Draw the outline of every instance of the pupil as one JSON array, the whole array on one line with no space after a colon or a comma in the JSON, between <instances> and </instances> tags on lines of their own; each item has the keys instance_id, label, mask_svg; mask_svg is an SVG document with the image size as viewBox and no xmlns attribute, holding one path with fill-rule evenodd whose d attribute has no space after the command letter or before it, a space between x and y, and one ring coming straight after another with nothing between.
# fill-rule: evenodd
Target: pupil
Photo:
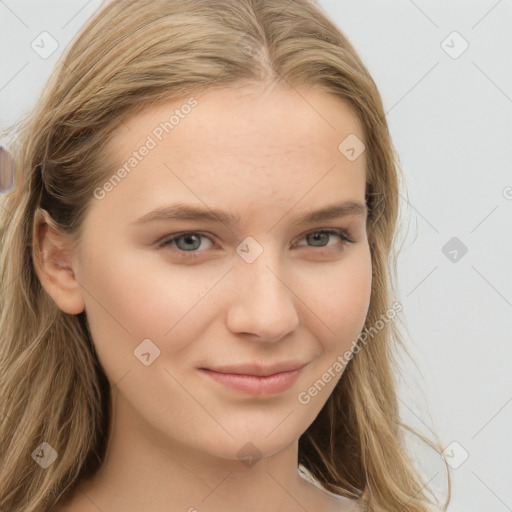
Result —
<instances>
[{"instance_id":1,"label":"pupil","mask_svg":"<svg viewBox=\"0 0 512 512\"><path fill-rule=\"evenodd\" d=\"M313 245L321 246L326 244L327 243L329 234L327 233L314 233L310 235L309 236L309 241L313 241ZM323 240L326 243L322 243ZM321 243L316 243L319 242Z\"/></svg>"},{"instance_id":2,"label":"pupil","mask_svg":"<svg viewBox=\"0 0 512 512\"><path fill-rule=\"evenodd\" d=\"M184 240L186 244L190 244L194 245L194 241L196 246L191 248L190 246L186 247L180 247L186 250L188 249L195 250L199 247L200 243L196 243L199 242L199 238L195 235L184 235L176 240L179 242L179 240Z\"/></svg>"}]
</instances>

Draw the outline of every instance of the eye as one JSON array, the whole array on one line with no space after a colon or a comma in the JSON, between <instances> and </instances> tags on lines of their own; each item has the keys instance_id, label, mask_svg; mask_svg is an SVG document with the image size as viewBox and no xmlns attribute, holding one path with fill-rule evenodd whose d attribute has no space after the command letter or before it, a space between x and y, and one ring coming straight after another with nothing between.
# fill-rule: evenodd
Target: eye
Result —
<instances>
[{"instance_id":1,"label":"eye","mask_svg":"<svg viewBox=\"0 0 512 512\"><path fill-rule=\"evenodd\" d=\"M324 229L311 232L304 235L304 239L310 244L309 247L330 247L334 244L329 244L330 239L334 236L338 237L342 241L341 245L348 243L353 243L353 240L349 238L347 234L344 230L340 229L334 229ZM297 244L297 246L305 246Z\"/></svg>"},{"instance_id":2,"label":"eye","mask_svg":"<svg viewBox=\"0 0 512 512\"><path fill-rule=\"evenodd\" d=\"M202 239L208 240L211 245L205 244L207 245L205 249L211 248L213 244L212 240L204 234L197 232L186 232L176 234L166 239L158 244L159 247L168 247L178 252L190 253L203 252L198 250L202 244ZM184 256L188 256L185 253Z\"/></svg>"},{"instance_id":3,"label":"eye","mask_svg":"<svg viewBox=\"0 0 512 512\"><path fill-rule=\"evenodd\" d=\"M158 247L169 249L177 256L185 258L196 257L196 254L212 248L215 244L210 237L200 232L184 232L174 234L157 243ZM306 241L306 245L302 244L295 244L296 247L312 247L334 249L349 243L353 243L344 230L340 229L329 228L310 232L304 235L301 239ZM334 237L338 237L341 243L329 243ZM206 247L202 240L207 240Z\"/></svg>"}]
</instances>

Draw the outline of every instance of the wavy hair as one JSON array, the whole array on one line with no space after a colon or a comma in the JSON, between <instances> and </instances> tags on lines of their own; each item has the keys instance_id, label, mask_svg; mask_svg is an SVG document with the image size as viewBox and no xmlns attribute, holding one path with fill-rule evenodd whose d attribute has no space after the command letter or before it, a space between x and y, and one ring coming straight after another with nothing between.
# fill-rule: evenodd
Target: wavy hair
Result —
<instances>
[{"instance_id":1,"label":"wavy hair","mask_svg":"<svg viewBox=\"0 0 512 512\"><path fill-rule=\"evenodd\" d=\"M101 186L114 170L102 156L113 130L126 118L148 106L213 88L244 87L250 84L284 82L292 86L314 86L349 103L363 124L367 157L366 194L368 208L367 229L372 261L372 291L365 329L371 329L389 308L394 292L396 257L394 249L399 207L400 164L389 133L381 97L372 78L349 41L314 0L115 0L108 2L88 20L58 62L33 110L16 122L7 134L17 165L16 188L0 201L0 401L2 408L0 427L0 507L1 511L47 512L71 494L81 480L92 475L103 462L111 413L109 382L96 356L85 313L70 315L60 310L44 290L36 274L34 259L39 255L34 228L43 208L49 213L56 228L79 244L84 220L95 189ZM404 433L413 430L400 420L397 390L397 351L406 350L395 321L387 323L354 355L320 413L299 440L299 461L326 490L357 500L362 510L422 512L437 510L439 505L407 451ZM43 441L49 443L60 456L44 470L30 456ZM416 433L440 454L440 445Z\"/></svg>"}]
</instances>

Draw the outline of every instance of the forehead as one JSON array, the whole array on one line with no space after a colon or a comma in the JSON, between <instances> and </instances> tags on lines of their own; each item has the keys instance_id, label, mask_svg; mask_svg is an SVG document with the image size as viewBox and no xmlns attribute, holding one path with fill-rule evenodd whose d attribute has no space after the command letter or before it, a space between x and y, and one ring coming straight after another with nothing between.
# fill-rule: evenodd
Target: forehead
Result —
<instances>
[{"instance_id":1,"label":"forehead","mask_svg":"<svg viewBox=\"0 0 512 512\"><path fill-rule=\"evenodd\" d=\"M258 160L278 155L288 154L302 148L337 149L339 144L348 134L355 134L361 140L365 140L361 123L351 106L345 101L319 88L253 85L243 88L207 89L198 94L186 96L150 106L126 119L114 133L109 144L110 153L116 161L125 159L149 138L153 139L156 145L172 148L176 159L184 154L180 150L186 143L188 160L193 159L208 158L208 152L214 150L218 158L225 156L249 157Z\"/></svg>"},{"instance_id":2,"label":"forehead","mask_svg":"<svg viewBox=\"0 0 512 512\"><path fill-rule=\"evenodd\" d=\"M122 180L106 198L112 208L122 208L129 202L133 215L142 214L149 207L160 206L174 199L198 202L214 207L229 203L241 211L243 205L258 207L273 206L279 202L296 201L307 193L309 198L333 196L344 190L343 200L364 195L365 177L365 153L351 162L340 149L340 144L350 136L364 142L362 125L350 106L342 100L322 90L310 88L270 87L254 86L245 88L215 89L150 106L128 118L113 134L108 146L108 156L115 170L123 167L126 171Z\"/></svg>"}]
</instances>

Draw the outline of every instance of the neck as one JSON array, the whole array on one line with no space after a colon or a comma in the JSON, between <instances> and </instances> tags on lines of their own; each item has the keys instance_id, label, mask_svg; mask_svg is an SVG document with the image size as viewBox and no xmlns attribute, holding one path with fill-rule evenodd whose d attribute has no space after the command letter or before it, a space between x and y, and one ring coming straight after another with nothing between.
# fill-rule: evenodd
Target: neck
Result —
<instances>
[{"instance_id":1,"label":"neck","mask_svg":"<svg viewBox=\"0 0 512 512\"><path fill-rule=\"evenodd\" d=\"M83 508L84 512L97 509L124 512L167 512L172 509L192 512L215 511L232 512L253 512L304 511L304 503L311 501L313 486L298 475L298 441L268 456L262 456L254 445L240 442L242 449L237 458L223 458L181 443L152 428L141 418L134 415L133 409L122 399L116 403L105 460L100 468L92 478L80 484L74 498L73 508L77 502L92 504L98 508ZM75 511L82 512L81 508L77 506Z\"/></svg>"}]
</instances>

